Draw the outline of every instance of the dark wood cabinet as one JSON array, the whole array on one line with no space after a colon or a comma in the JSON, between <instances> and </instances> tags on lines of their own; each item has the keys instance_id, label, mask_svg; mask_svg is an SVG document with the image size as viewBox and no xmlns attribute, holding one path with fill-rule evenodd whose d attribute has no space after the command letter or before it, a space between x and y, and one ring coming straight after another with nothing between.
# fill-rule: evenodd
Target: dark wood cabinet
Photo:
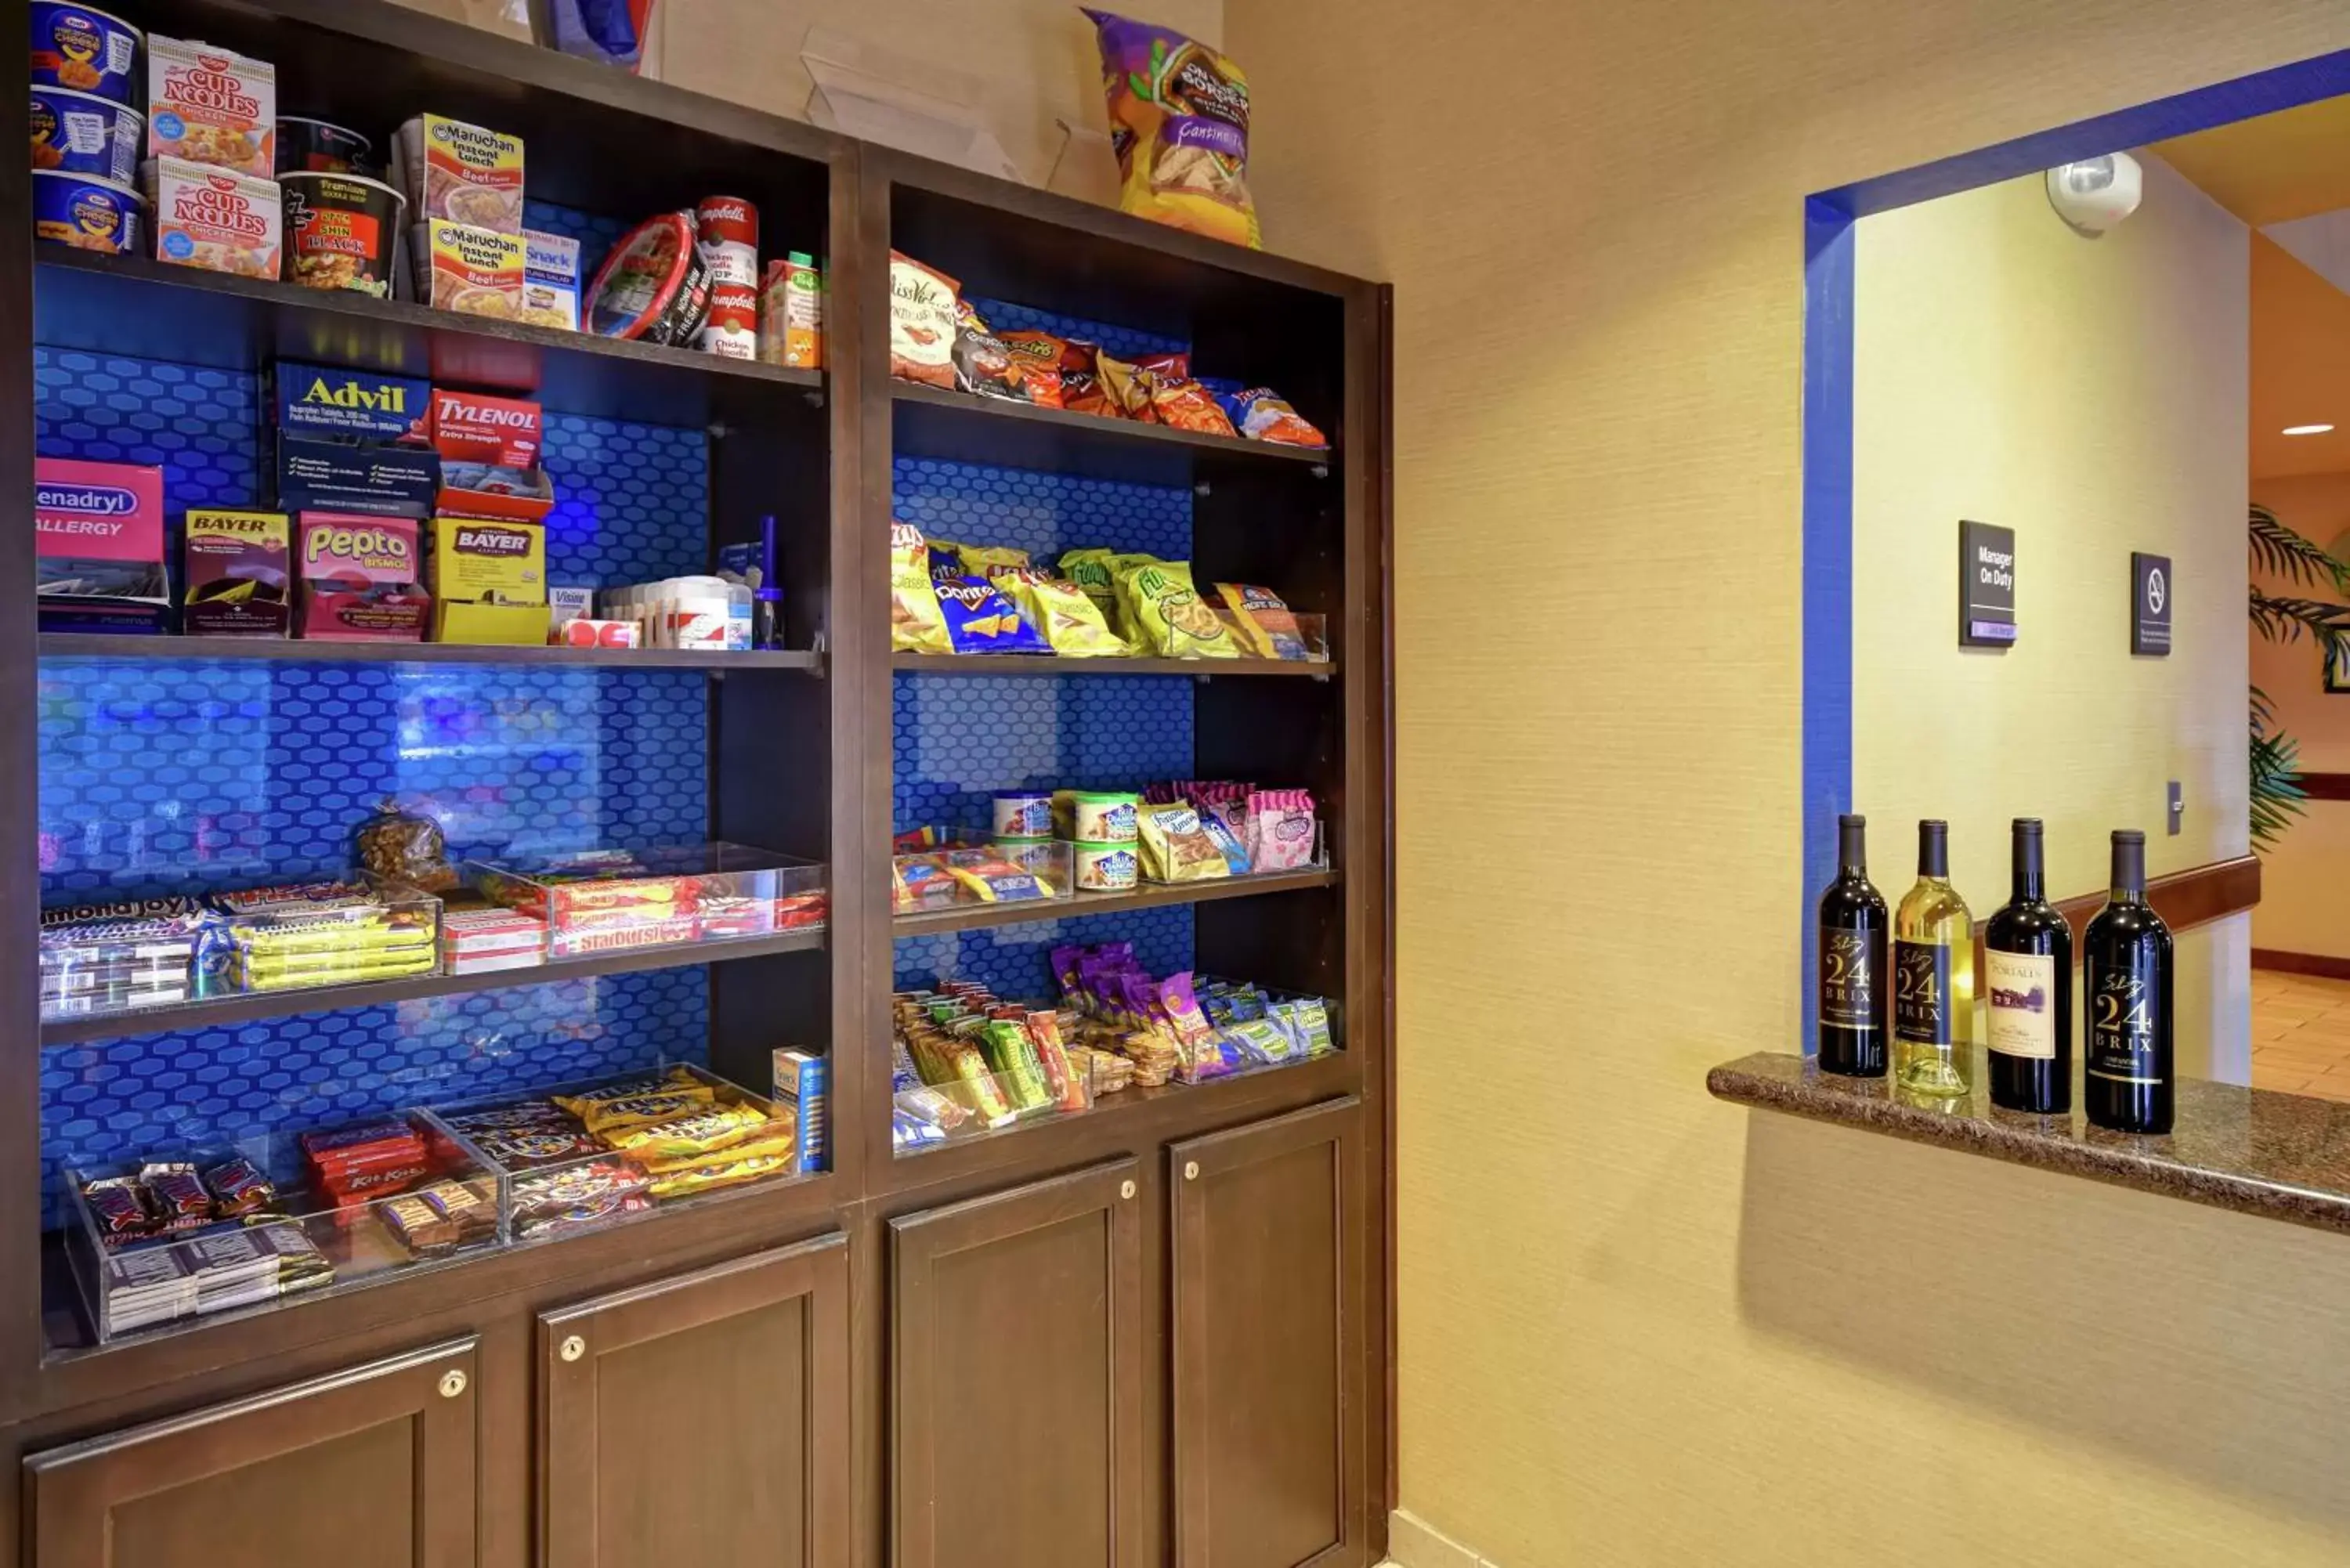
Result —
<instances>
[{"instance_id":1,"label":"dark wood cabinet","mask_svg":"<svg viewBox=\"0 0 2350 1568\"><path fill-rule=\"evenodd\" d=\"M477 1346L471 1337L33 1455L24 1461L31 1568L466 1568L477 1559Z\"/></svg>"},{"instance_id":2,"label":"dark wood cabinet","mask_svg":"<svg viewBox=\"0 0 2350 1568\"><path fill-rule=\"evenodd\" d=\"M1350 1098L1169 1147L1174 1487L1176 1568L1284 1568L1357 1560L1363 1555L1363 1365L1356 1341L1362 1325L1360 1106Z\"/></svg>"},{"instance_id":3,"label":"dark wood cabinet","mask_svg":"<svg viewBox=\"0 0 2350 1568\"><path fill-rule=\"evenodd\" d=\"M1125 1159L891 1221L891 1563L904 1568L1138 1568L1149 1532L1142 1515L1143 1328L1141 1226L1137 1161Z\"/></svg>"},{"instance_id":4,"label":"dark wood cabinet","mask_svg":"<svg viewBox=\"0 0 2350 1568\"><path fill-rule=\"evenodd\" d=\"M647 1568L693 1562L764 1568L829 1568L847 1560L848 1494L848 1272L846 1239L837 1235L768 1251L539 1314L540 1562L547 1568Z\"/></svg>"}]
</instances>

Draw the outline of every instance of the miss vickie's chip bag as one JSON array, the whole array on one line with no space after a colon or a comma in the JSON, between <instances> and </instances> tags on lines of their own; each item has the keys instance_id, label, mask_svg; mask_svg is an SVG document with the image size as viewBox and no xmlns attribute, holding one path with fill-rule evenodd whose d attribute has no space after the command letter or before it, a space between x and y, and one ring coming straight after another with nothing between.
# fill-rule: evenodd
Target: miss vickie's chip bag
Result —
<instances>
[{"instance_id":1,"label":"miss vickie's chip bag","mask_svg":"<svg viewBox=\"0 0 2350 1568\"><path fill-rule=\"evenodd\" d=\"M1113 141L1121 170L1120 206L1127 213L1252 248L1261 246L1260 228L1245 182L1250 109L1247 78L1234 62L1180 33L1087 7L1084 14L1097 25Z\"/></svg>"}]
</instances>

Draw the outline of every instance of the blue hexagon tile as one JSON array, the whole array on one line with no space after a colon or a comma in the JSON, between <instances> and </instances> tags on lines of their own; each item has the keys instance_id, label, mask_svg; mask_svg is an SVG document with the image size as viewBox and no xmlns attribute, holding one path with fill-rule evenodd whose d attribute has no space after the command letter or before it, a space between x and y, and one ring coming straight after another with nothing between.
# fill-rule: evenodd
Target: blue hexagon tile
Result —
<instances>
[{"instance_id":1,"label":"blue hexagon tile","mask_svg":"<svg viewBox=\"0 0 2350 1568\"><path fill-rule=\"evenodd\" d=\"M1133 942L1137 959L1154 975L1163 976L1190 969L1193 959L1194 909L1178 906L1032 922L901 939L894 944L893 987L902 990L924 986L940 978L974 979L1009 1000L1048 1000L1058 992L1049 965L1049 950L1059 945Z\"/></svg>"},{"instance_id":2,"label":"blue hexagon tile","mask_svg":"<svg viewBox=\"0 0 2350 1568\"><path fill-rule=\"evenodd\" d=\"M1192 764L1193 698L1189 681L1152 676L971 677L899 673L893 678L893 824L899 828L935 824L988 826L993 791L1020 788L1139 788L1152 781L1190 776Z\"/></svg>"},{"instance_id":3,"label":"blue hexagon tile","mask_svg":"<svg viewBox=\"0 0 2350 1568\"><path fill-rule=\"evenodd\" d=\"M151 1034L42 1053L43 1183L51 1224L60 1214L60 1169L156 1151L307 1129L405 1106L525 1090L685 1060L705 1060L707 971L685 969L591 978L217 1028Z\"/></svg>"}]
</instances>

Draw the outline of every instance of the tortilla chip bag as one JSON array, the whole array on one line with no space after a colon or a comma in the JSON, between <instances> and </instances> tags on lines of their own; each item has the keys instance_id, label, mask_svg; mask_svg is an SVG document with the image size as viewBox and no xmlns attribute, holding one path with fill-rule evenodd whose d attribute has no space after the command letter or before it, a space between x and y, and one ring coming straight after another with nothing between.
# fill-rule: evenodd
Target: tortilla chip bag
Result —
<instances>
[{"instance_id":1,"label":"tortilla chip bag","mask_svg":"<svg viewBox=\"0 0 2350 1568\"><path fill-rule=\"evenodd\" d=\"M1020 609L1058 655L1078 658L1125 656L1132 652L1124 639L1111 630L1097 603L1075 583L1055 577L1035 566L998 567L988 574L988 580Z\"/></svg>"},{"instance_id":2,"label":"tortilla chip bag","mask_svg":"<svg viewBox=\"0 0 2350 1568\"><path fill-rule=\"evenodd\" d=\"M1085 14L1096 23L1115 152L1121 171L1121 210L1169 225L1253 248L1262 245L1258 222L1245 182L1250 108L1248 80L1234 62L1180 33L1087 7Z\"/></svg>"},{"instance_id":3,"label":"tortilla chip bag","mask_svg":"<svg viewBox=\"0 0 2350 1568\"><path fill-rule=\"evenodd\" d=\"M937 577L932 584L936 601L943 616L954 653L1043 654L1051 651L1048 644L1004 597L983 577Z\"/></svg>"},{"instance_id":4,"label":"tortilla chip bag","mask_svg":"<svg viewBox=\"0 0 2350 1568\"><path fill-rule=\"evenodd\" d=\"M893 651L944 654L952 650L944 615L931 584L929 547L920 531L911 524L893 520L890 534L891 641Z\"/></svg>"},{"instance_id":5,"label":"tortilla chip bag","mask_svg":"<svg viewBox=\"0 0 2350 1568\"><path fill-rule=\"evenodd\" d=\"M1286 660L1305 660L1308 655L1295 616L1284 601L1268 588L1248 584L1221 583L1214 586L1249 651L1259 657Z\"/></svg>"},{"instance_id":6,"label":"tortilla chip bag","mask_svg":"<svg viewBox=\"0 0 2350 1568\"><path fill-rule=\"evenodd\" d=\"M1189 563L1162 561L1145 557L1114 567L1114 579L1128 624L1149 652L1161 657L1235 659L1243 652L1211 605L1201 598L1193 583Z\"/></svg>"}]
</instances>

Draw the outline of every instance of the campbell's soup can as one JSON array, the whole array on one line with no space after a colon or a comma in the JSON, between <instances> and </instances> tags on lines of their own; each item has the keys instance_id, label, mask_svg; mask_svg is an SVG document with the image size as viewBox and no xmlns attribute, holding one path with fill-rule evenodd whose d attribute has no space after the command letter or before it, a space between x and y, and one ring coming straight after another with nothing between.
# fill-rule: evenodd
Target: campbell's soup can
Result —
<instances>
[{"instance_id":1,"label":"campbell's soup can","mask_svg":"<svg viewBox=\"0 0 2350 1568\"><path fill-rule=\"evenodd\" d=\"M723 195L704 198L696 208L697 237L715 282L755 288L759 281L759 225L756 207L741 198Z\"/></svg>"},{"instance_id":2,"label":"campbell's soup can","mask_svg":"<svg viewBox=\"0 0 2350 1568\"><path fill-rule=\"evenodd\" d=\"M728 358L748 360L756 359L757 337L757 290L752 286L720 281L712 286L709 316L699 340L702 350Z\"/></svg>"}]
</instances>

